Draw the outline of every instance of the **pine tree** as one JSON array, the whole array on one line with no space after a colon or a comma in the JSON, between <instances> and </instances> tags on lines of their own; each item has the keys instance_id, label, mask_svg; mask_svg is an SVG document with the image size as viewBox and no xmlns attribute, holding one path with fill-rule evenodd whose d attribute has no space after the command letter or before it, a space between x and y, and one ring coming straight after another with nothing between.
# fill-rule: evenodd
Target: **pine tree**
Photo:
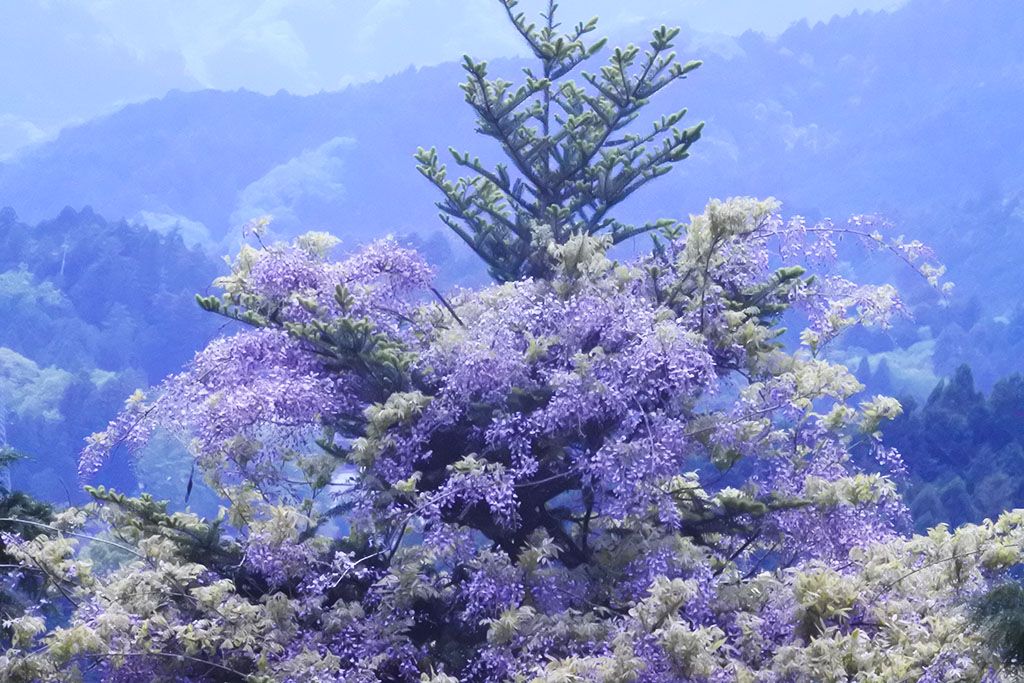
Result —
<instances>
[{"instance_id":1,"label":"pine tree","mask_svg":"<svg viewBox=\"0 0 1024 683\"><path fill-rule=\"evenodd\" d=\"M583 86L568 78L584 62L598 55L606 40L586 41L596 28L596 18L563 33L555 17L558 4L550 0L539 27L516 9L518 0L498 0L540 64L539 70L524 68L525 82L520 85L489 76L488 64L464 57L467 79L462 85L466 101L476 113L479 132L498 141L511 163L487 167L471 153L449 149L456 164L475 174L452 181L435 148L417 151L418 170L443 192L440 218L485 261L492 276L501 282L548 274L552 265L546 249L550 243L563 244L574 234L608 234L613 245L652 229L672 226L673 220L657 220L641 225L624 224L611 216L614 209L632 194L688 156L690 147L700 136L703 123L684 129L677 126L686 114L686 108L656 120L651 128L643 131L633 124L654 95L700 66L701 61L679 62L672 47L680 29L663 26L655 30L646 51L634 45L612 50L607 63L596 73L581 71Z\"/></svg>"}]
</instances>

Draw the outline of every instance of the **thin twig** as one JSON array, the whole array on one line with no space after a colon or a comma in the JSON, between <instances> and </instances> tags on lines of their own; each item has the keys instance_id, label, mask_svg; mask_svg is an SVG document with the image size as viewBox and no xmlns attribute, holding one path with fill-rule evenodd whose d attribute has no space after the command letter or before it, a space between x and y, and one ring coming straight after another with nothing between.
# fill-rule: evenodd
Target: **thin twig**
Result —
<instances>
[{"instance_id":1,"label":"thin twig","mask_svg":"<svg viewBox=\"0 0 1024 683\"><path fill-rule=\"evenodd\" d=\"M464 323L451 305L436 288L432 286L428 288L437 298L453 317L460 326L464 328L467 326Z\"/></svg>"},{"instance_id":2,"label":"thin twig","mask_svg":"<svg viewBox=\"0 0 1024 683\"><path fill-rule=\"evenodd\" d=\"M146 559L143 555L124 545L104 539L80 533L70 531L66 531L50 525L30 520L15 518L0 518L0 523L18 523L45 529L66 535L93 541L110 545L131 554L140 559Z\"/></svg>"}]
</instances>

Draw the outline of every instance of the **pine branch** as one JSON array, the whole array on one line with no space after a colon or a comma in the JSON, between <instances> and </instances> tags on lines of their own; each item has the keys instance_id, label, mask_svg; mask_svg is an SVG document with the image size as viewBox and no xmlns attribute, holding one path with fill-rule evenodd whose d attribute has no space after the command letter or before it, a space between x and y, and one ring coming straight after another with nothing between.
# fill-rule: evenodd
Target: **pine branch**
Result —
<instances>
[{"instance_id":1,"label":"pine branch","mask_svg":"<svg viewBox=\"0 0 1024 683\"><path fill-rule=\"evenodd\" d=\"M633 45L615 49L597 73L582 72L584 87L565 77L604 48L604 39L586 45L584 38L596 30L597 19L581 22L563 33L555 16L558 4L550 0L540 22L530 22L518 8L518 0L499 0L514 28L540 62L539 70L523 69L526 81L519 85L489 76L487 64L465 56L463 67L468 77L461 85L467 103L477 116L477 131L499 143L510 162L489 167L468 152L449 150L455 163L473 175L450 181L434 150L417 152L418 170L440 190L445 199L438 204L444 222L485 261L492 276L500 280L547 275L551 266L546 244L536 243L537 228L546 228L557 245L581 231L593 234L610 231L614 244L665 224L658 221L640 226L625 226L612 218L613 210L632 194L688 156L689 147L700 137L701 125L681 130L675 127L686 113L685 108L660 118L643 134L627 132L652 97L699 66L700 62L679 63L672 48L680 29L656 28L645 52Z\"/></svg>"}]
</instances>

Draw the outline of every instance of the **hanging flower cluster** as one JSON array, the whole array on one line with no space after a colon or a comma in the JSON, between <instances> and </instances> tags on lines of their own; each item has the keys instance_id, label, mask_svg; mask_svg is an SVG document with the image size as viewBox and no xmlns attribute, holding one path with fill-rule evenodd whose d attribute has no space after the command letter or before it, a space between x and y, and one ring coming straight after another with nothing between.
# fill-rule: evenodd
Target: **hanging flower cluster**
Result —
<instances>
[{"instance_id":1,"label":"hanging flower cluster","mask_svg":"<svg viewBox=\"0 0 1024 683\"><path fill-rule=\"evenodd\" d=\"M981 680L999 670L968 621L969 601L1019 561L1022 517L921 537L903 536L905 513L892 481L902 473L898 454L881 446L879 423L900 413L893 399L856 400L862 388L846 368L823 359L826 342L854 323L885 325L902 307L890 287L859 287L830 276L809 277L802 266L827 267L837 237L868 234L864 218L843 227L781 219L773 202L715 201L683 230L669 231L650 255L628 264L609 259L607 239L582 235L549 247L555 274L435 298L426 264L390 240L341 261L332 261L324 235L242 252L218 297L200 303L245 327L208 345L186 370L140 396L82 453L82 475L92 476L115 446L140 447L157 431L168 430L189 445L204 476L226 502L221 517L208 521L151 500L93 488L96 503L60 515L48 534L3 540L27 567L43 572L72 609L68 622L51 627L31 610L5 624L12 646L0 658L4 680L70 680L99 671L103 680L394 681L780 681L870 679ZM797 351L785 352L779 336L800 309L809 321ZM862 471L851 460L852 447L873 444L887 472Z\"/></svg>"},{"instance_id":2,"label":"hanging flower cluster","mask_svg":"<svg viewBox=\"0 0 1024 683\"><path fill-rule=\"evenodd\" d=\"M419 150L419 170L441 193L441 219L483 260L498 285L441 294L432 287L432 270L417 254L386 239L340 261L331 259L332 236L312 232L289 245L264 243L267 219L250 224L259 247L245 247L202 308L231 320L232 328L151 392L135 394L106 430L92 437L80 460L80 475L91 482L115 448L140 449L160 433L180 438L224 506L213 520L169 509L168 503L90 487L95 502L44 521L0 520L29 527L0 535L16 583L48 591L45 599L5 614L0 629L0 681L461 683L726 683L830 681L996 681L1013 672L1015 634L1003 626L1000 647L987 646L1002 613L989 597L1014 594L1012 582L987 593L1021 564L1024 512L1009 512L995 522L910 537L895 481L905 472L898 453L882 444L879 424L901 412L893 398L861 398L862 387L845 367L828 361L828 343L855 324L886 326L905 311L893 287L857 284L833 272L840 239L891 253L940 290L942 271L924 245L891 235L891 227L868 215L840 224L782 218L775 201L718 200L684 224L665 218L630 226L613 217L616 206L687 157L704 124L680 128L686 109L663 116L644 130L635 121L653 96L701 66L676 60L677 29L657 28L647 46L609 50L607 64L592 74L576 68L602 52L604 41L589 42L597 20L561 30L552 1L539 24L518 13L516 0L499 3L539 63L520 86L488 76L488 65L466 58L463 90L481 133L499 143L508 161L490 168L470 153L453 152L454 164L471 175L453 178L435 150ZM644 232L656 235L651 253L627 264L611 260L611 248ZM855 464L854 452L872 451L880 471Z\"/></svg>"}]
</instances>

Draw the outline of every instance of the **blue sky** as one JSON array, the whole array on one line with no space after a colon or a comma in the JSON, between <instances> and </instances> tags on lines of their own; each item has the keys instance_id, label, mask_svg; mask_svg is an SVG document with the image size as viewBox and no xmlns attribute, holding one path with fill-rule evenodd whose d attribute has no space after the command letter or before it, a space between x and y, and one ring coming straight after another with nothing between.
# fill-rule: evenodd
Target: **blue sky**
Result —
<instances>
[{"instance_id":1,"label":"blue sky","mask_svg":"<svg viewBox=\"0 0 1024 683\"><path fill-rule=\"evenodd\" d=\"M0 24L6 28L0 46L0 160L31 143L45 140L66 126L113 110L126 103L159 96L171 89L244 88L270 94L283 89L299 94L336 89L350 83L377 79L411 66L429 65L460 58L465 52L484 58L517 54L522 48L507 25L497 0L21 0L0 2ZM652 23L686 24L697 32L734 35L753 28L774 35L796 20L820 21L856 10L894 9L902 0L578 0L562 0L561 11L567 23L599 14L605 32L642 38ZM522 9L539 10L542 0L521 0Z\"/></svg>"}]
</instances>

